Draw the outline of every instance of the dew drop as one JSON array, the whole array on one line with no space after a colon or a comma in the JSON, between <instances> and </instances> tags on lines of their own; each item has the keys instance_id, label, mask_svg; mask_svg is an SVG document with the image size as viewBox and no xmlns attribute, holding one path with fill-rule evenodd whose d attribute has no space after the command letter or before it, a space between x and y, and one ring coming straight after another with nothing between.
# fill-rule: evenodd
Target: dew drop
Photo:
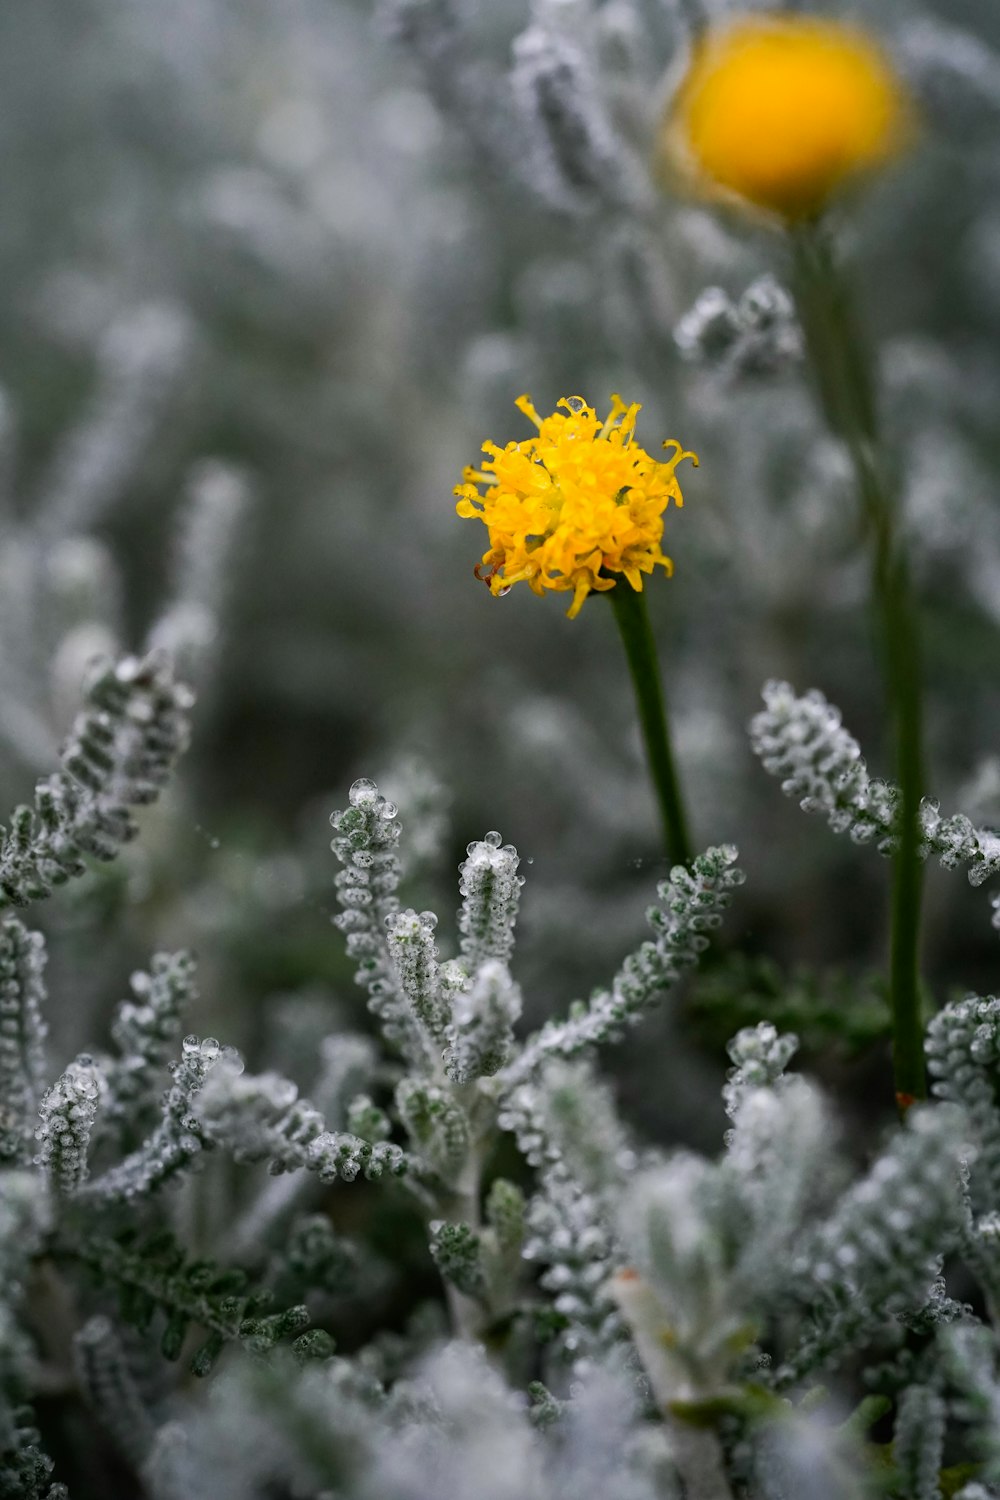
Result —
<instances>
[{"instance_id":1,"label":"dew drop","mask_svg":"<svg viewBox=\"0 0 1000 1500\"><path fill-rule=\"evenodd\" d=\"M420 922L427 929L434 930L438 924L438 916L433 912L428 910L420 913Z\"/></svg>"},{"instance_id":2,"label":"dew drop","mask_svg":"<svg viewBox=\"0 0 1000 1500\"><path fill-rule=\"evenodd\" d=\"M200 1052L200 1042L198 1037L193 1034L186 1035L182 1042L182 1050L185 1055L191 1056Z\"/></svg>"},{"instance_id":3,"label":"dew drop","mask_svg":"<svg viewBox=\"0 0 1000 1500\"><path fill-rule=\"evenodd\" d=\"M502 845L502 835L498 832L493 830L486 833L483 841L492 848L497 849Z\"/></svg>"},{"instance_id":4,"label":"dew drop","mask_svg":"<svg viewBox=\"0 0 1000 1500\"><path fill-rule=\"evenodd\" d=\"M503 586L495 592L493 597L497 599L505 598L510 593L513 586L511 585Z\"/></svg>"},{"instance_id":5,"label":"dew drop","mask_svg":"<svg viewBox=\"0 0 1000 1500\"><path fill-rule=\"evenodd\" d=\"M386 820L392 820L397 816L398 810L397 805L389 800L384 801L381 811L382 817Z\"/></svg>"},{"instance_id":6,"label":"dew drop","mask_svg":"<svg viewBox=\"0 0 1000 1500\"><path fill-rule=\"evenodd\" d=\"M204 1059L212 1061L216 1060L219 1056L221 1050L221 1046L217 1039L213 1037L208 1037L202 1040L200 1047L200 1054Z\"/></svg>"},{"instance_id":7,"label":"dew drop","mask_svg":"<svg viewBox=\"0 0 1000 1500\"><path fill-rule=\"evenodd\" d=\"M378 794L377 785L369 778L357 778L351 786L349 792L349 800L353 806L359 806L371 803Z\"/></svg>"}]
</instances>

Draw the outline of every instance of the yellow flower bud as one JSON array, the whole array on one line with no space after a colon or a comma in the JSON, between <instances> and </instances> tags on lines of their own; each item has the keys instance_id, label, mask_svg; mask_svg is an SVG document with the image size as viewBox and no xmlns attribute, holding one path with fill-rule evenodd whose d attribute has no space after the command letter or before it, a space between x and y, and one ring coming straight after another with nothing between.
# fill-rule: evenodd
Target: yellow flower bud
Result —
<instances>
[{"instance_id":1,"label":"yellow flower bud","mask_svg":"<svg viewBox=\"0 0 1000 1500\"><path fill-rule=\"evenodd\" d=\"M910 99L892 66L875 41L860 29L836 22L798 16L747 17L704 36L696 46L690 67L664 123L663 147L669 164L694 188L710 196L734 198L794 223L816 216L842 185L891 159L905 144L913 124Z\"/></svg>"}]
</instances>

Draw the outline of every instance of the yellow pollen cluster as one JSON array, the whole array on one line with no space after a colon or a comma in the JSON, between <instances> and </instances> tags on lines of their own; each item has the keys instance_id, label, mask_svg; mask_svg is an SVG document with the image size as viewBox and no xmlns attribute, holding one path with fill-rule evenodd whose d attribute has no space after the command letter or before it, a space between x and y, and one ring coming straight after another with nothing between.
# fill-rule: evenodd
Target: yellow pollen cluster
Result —
<instances>
[{"instance_id":1,"label":"yellow pollen cluster","mask_svg":"<svg viewBox=\"0 0 1000 1500\"><path fill-rule=\"evenodd\" d=\"M603 423L581 397L563 398L557 411L542 420L528 396L520 396L515 404L537 426L537 436L502 447L487 441L481 468L464 470L464 483L456 488L458 515L481 520L488 527L490 546L475 571L498 597L523 580L539 596L546 590L573 593L569 617L576 617L589 592L613 589L620 573L637 592L642 590L642 575L661 565L670 574L673 563L662 553L663 513L671 498L678 507L684 502L674 469L683 458L698 459L673 439L662 446L674 450L666 462L658 462L633 441L638 404L627 406L617 395Z\"/></svg>"},{"instance_id":2,"label":"yellow pollen cluster","mask_svg":"<svg viewBox=\"0 0 1000 1500\"><path fill-rule=\"evenodd\" d=\"M688 72L666 122L664 144L669 161L700 189L734 196L793 223L814 216L846 181L889 160L905 143L911 128L911 107L901 82L875 41L858 28L831 21L790 15L745 18L705 36L697 46Z\"/></svg>"}]
</instances>

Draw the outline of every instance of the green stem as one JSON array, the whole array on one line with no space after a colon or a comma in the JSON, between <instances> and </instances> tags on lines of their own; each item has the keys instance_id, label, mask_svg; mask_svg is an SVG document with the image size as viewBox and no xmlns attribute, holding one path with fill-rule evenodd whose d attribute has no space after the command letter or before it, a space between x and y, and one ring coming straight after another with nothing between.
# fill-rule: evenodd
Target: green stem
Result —
<instances>
[{"instance_id":1,"label":"green stem","mask_svg":"<svg viewBox=\"0 0 1000 1500\"><path fill-rule=\"evenodd\" d=\"M797 302L824 414L833 433L845 443L851 458L865 523L872 542L874 602L892 724L896 773L901 795L899 841L894 855L891 906L890 973L895 1089L901 1110L926 1095L919 975L920 916L923 880L920 853L920 807L923 795L923 734L918 615L904 543L899 530L898 499L881 451L875 388L870 363L848 285L834 257L829 239L818 225L809 225L794 231L793 249Z\"/></svg>"},{"instance_id":2,"label":"green stem","mask_svg":"<svg viewBox=\"0 0 1000 1500\"><path fill-rule=\"evenodd\" d=\"M655 643L643 594L633 589L623 577L608 592L624 647L635 692L647 757L662 820L668 857L675 864L689 864L693 855L682 797L672 752L665 700L662 688Z\"/></svg>"}]
</instances>

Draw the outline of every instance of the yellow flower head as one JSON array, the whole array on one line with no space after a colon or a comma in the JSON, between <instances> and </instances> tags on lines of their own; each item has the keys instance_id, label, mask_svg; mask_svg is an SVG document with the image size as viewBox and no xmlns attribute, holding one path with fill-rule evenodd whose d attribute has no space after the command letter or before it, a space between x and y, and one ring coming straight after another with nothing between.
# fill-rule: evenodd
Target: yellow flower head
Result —
<instances>
[{"instance_id":1,"label":"yellow flower head","mask_svg":"<svg viewBox=\"0 0 1000 1500\"><path fill-rule=\"evenodd\" d=\"M843 183L887 161L905 144L911 125L910 102L897 75L873 39L859 29L832 21L789 15L777 17L747 17L702 38L665 124L664 146L671 162L705 191L740 199L791 222L815 216Z\"/></svg>"},{"instance_id":2,"label":"yellow flower head","mask_svg":"<svg viewBox=\"0 0 1000 1500\"><path fill-rule=\"evenodd\" d=\"M581 397L565 397L551 416L540 418L528 396L520 396L515 404L537 426L537 436L502 447L487 441L482 469L465 469L464 483L456 488L458 515L481 520L488 527L490 546L475 571L498 597L523 580L539 595L548 590L573 593L569 616L575 618L589 592L612 589L621 573L635 590L642 591L642 575L660 564L670 574L673 563L662 553L663 513L672 498L678 507L684 502L674 470L682 458L698 459L673 439L662 446L674 450L667 462L656 461L633 441L638 404L627 406L617 395L603 423Z\"/></svg>"}]
</instances>

